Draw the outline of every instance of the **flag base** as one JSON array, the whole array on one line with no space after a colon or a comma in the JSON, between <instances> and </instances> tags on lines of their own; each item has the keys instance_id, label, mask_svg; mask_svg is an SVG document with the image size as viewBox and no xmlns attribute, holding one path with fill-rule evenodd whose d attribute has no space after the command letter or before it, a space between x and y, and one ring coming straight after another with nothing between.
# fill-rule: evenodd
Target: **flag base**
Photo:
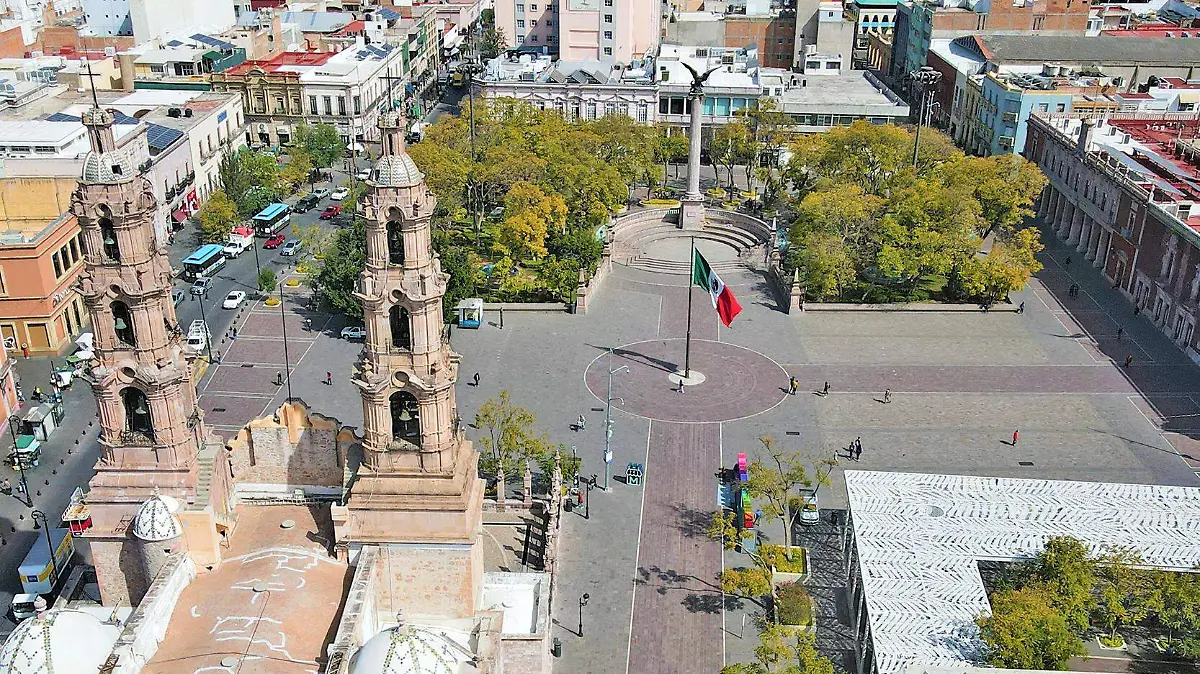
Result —
<instances>
[{"instance_id":1,"label":"flag base","mask_svg":"<svg viewBox=\"0 0 1200 674\"><path fill-rule=\"evenodd\" d=\"M678 387L681 382L686 387L701 384L706 380L706 376L695 369L690 369L690 377L684 377L682 371L673 372L667 376L673 386Z\"/></svg>"}]
</instances>

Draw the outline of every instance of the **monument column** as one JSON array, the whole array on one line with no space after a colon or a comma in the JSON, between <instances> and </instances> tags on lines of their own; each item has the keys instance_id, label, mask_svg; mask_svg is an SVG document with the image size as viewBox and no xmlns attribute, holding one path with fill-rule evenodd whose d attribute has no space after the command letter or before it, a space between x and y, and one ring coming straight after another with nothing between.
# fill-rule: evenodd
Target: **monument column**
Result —
<instances>
[{"instance_id":1,"label":"monument column","mask_svg":"<svg viewBox=\"0 0 1200 674\"><path fill-rule=\"evenodd\" d=\"M680 228L687 230L697 230L702 228L704 215L704 199L700 190L701 152L702 131L701 126L701 117L703 98L703 92L698 83L693 85L687 99L690 105L690 114L688 176L688 189L681 202Z\"/></svg>"}]
</instances>

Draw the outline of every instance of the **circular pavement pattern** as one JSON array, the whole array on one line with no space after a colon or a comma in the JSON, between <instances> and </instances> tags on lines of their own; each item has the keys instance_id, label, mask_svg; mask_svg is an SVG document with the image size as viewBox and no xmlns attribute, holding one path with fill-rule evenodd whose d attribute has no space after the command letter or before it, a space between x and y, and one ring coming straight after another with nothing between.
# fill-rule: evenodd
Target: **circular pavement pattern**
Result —
<instances>
[{"instance_id":1,"label":"circular pavement pattern","mask_svg":"<svg viewBox=\"0 0 1200 674\"><path fill-rule=\"evenodd\" d=\"M632 343L615 349L610 366L615 369L626 365L630 369L613 375L613 407L638 416L662 421L685 422L712 422L736 420L764 412L780 403L785 398L788 374L779 364L761 353L736 345L704 340L692 340L691 367L704 373L707 379L702 383L688 387L680 394L668 376L683 367L685 339L673 338ZM603 404L607 388L607 368L611 360L603 353L591 363L585 372L585 381L592 394Z\"/></svg>"}]
</instances>

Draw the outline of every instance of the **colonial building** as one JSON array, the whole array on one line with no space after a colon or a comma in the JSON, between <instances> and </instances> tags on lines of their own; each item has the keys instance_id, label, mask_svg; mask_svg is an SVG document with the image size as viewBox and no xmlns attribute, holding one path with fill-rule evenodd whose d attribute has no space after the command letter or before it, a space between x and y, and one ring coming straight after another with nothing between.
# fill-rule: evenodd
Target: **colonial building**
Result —
<instances>
[{"instance_id":1,"label":"colonial building","mask_svg":"<svg viewBox=\"0 0 1200 674\"><path fill-rule=\"evenodd\" d=\"M1096 122L1069 115L1033 115L1029 121L1024 156L1038 164L1049 180L1039 203L1038 215L1049 223L1059 237L1077 249L1080 263L1091 263L1140 308L1139 317L1151 321L1194 360L1200 362L1195 326L1200 302L1200 146L1196 141L1200 128L1193 113L1160 113L1156 115L1133 113Z\"/></svg>"},{"instance_id":2,"label":"colonial building","mask_svg":"<svg viewBox=\"0 0 1200 674\"><path fill-rule=\"evenodd\" d=\"M87 535L103 601L107 605L138 603L164 561L163 553L189 549L194 559L219 561L219 540L215 520L227 516L223 472L213 479L213 462L221 453L221 442L207 436L197 401L192 362L185 354L171 296L172 271L163 244L154 236L153 217L156 206L152 187L125 151L117 148L112 134L113 113L93 107L82 114L92 145L70 207L82 230L85 271L80 277L80 293L92 318L97 364L86 373L98 398L101 452L88 495L93 524ZM144 509L142 505L160 497L170 499Z\"/></svg>"}]
</instances>

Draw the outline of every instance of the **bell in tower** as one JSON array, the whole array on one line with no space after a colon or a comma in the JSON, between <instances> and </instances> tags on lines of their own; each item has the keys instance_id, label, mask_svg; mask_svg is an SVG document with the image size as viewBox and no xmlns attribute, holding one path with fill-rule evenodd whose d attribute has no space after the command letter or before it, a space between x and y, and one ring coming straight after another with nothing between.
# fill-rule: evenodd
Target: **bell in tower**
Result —
<instances>
[{"instance_id":1,"label":"bell in tower","mask_svg":"<svg viewBox=\"0 0 1200 674\"><path fill-rule=\"evenodd\" d=\"M423 175L404 150L403 117L393 110L380 117L383 154L371 171L365 203L366 227L366 262L356 295L363 305L366 339L354 381L364 401L363 460L351 485L346 507L335 511L341 547L372 543L394 552L393 568L442 568L444 578L459 578L462 582L438 597L412 597L414 601L442 603L435 611L446 615L472 615L481 588L482 566L477 541L481 533L483 482L477 476L478 456L457 423L454 389L461 357L450 350L442 314L447 278L432 247L430 223L436 204Z\"/></svg>"},{"instance_id":2,"label":"bell in tower","mask_svg":"<svg viewBox=\"0 0 1200 674\"><path fill-rule=\"evenodd\" d=\"M96 106L82 114L92 143L70 206L81 227L85 264L78 289L91 316L97 362L85 375L96 395L99 413L101 454L87 495L94 526L86 534L94 559L104 605L137 603L150 583L141 565L127 563L136 557L137 542L129 533L130 524L144 501L157 494L172 497L192 509L208 507L211 494L197 493L198 458L210 443L205 431L193 381L193 363L185 353L171 295L172 269L154 233L153 220L156 202L151 185L137 170L128 151L116 147L112 130L113 114Z\"/></svg>"}]
</instances>

